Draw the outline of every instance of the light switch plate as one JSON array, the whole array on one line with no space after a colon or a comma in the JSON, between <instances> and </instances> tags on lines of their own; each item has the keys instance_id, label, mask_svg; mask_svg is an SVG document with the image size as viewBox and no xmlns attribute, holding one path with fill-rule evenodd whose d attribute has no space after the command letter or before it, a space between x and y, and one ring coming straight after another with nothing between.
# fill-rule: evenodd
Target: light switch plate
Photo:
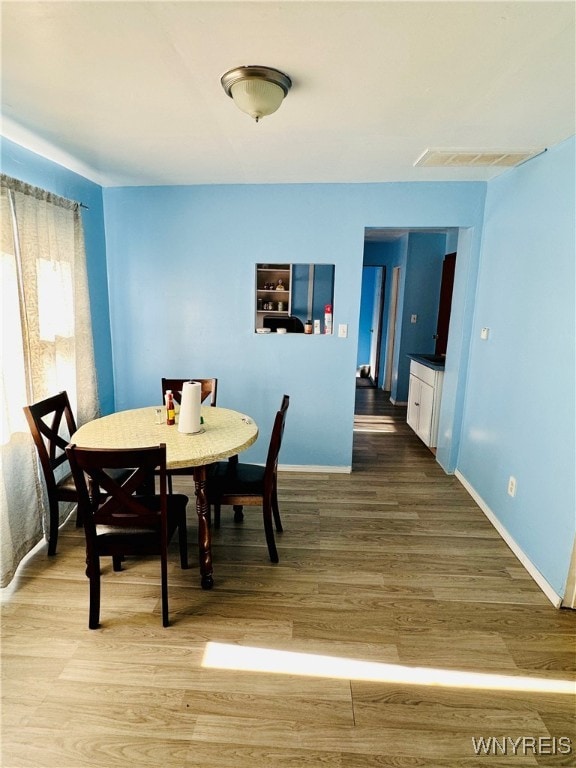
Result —
<instances>
[{"instance_id":1,"label":"light switch plate","mask_svg":"<svg viewBox=\"0 0 576 768\"><path fill-rule=\"evenodd\" d=\"M348 332L348 328L347 324L339 324L338 327L338 337L343 338L347 338Z\"/></svg>"}]
</instances>

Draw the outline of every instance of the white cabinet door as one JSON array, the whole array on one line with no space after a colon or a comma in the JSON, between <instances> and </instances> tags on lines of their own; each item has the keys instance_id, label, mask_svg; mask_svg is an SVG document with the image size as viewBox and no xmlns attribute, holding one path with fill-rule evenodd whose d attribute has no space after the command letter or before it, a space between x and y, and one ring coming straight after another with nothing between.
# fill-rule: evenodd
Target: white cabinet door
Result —
<instances>
[{"instance_id":1,"label":"white cabinet door","mask_svg":"<svg viewBox=\"0 0 576 768\"><path fill-rule=\"evenodd\" d=\"M419 412L419 402L421 381L415 376L410 374L409 381L409 388L407 414L407 423L414 431L418 433Z\"/></svg>"},{"instance_id":2,"label":"white cabinet door","mask_svg":"<svg viewBox=\"0 0 576 768\"><path fill-rule=\"evenodd\" d=\"M427 446L434 448L437 444L437 439L440 405L443 381L443 371L435 371L412 360L410 373L407 414L407 423Z\"/></svg>"},{"instance_id":3,"label":"white cabinet door","mask_svg":"<svg viewBox=\"0 0 576 768\"><path fill-rule=\"evenodd\" d=\"M419 436L427 446L431 446L433 442L432 437L432 432L434 405L434 388L426 383L420 381L418 427L416 431Z\"/></svg>"}]
</instances>

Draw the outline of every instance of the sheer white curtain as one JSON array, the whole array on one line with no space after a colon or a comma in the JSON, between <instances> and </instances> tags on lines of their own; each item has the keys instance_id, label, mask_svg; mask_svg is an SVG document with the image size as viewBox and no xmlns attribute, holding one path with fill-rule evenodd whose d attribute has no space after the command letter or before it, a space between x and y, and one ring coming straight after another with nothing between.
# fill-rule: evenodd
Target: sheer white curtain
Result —
<instances>
[{"instance_id":1,"label":"sheer white curtain","mask_svg":"<svg viewBox=\"0 0 576 768\"><path fill-rule=\"evenodd\" d=\"M20 561L42 537L47 524L47 505L44 482L22 407L63 390L67 391L79 425L99 415L82 222L78 204L6 176L1 175L0 194L2 300L1 397L0 473L1 477L0 508L1 575L0 586L4 587L10 582ZM61 520L71 511L62 505Z\"/></svg>"}]
</instances>

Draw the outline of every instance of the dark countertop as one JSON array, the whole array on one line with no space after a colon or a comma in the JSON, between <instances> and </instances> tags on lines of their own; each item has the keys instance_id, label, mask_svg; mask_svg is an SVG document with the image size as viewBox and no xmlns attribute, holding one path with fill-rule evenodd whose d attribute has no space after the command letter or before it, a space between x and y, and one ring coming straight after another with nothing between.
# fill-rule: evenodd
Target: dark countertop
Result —
<instances>
[{"instance_id":1,"label":"dark countertop","mask_svg":"<svg viewBox=\"0 0 576 768\"><path fill-rule=\"evenodd\" d=\"M440 356L432 354L419 354L413 353L406 355L411 359L434 370L443 371L445 368L445 356Z\"/></svg>"}]
</instances>

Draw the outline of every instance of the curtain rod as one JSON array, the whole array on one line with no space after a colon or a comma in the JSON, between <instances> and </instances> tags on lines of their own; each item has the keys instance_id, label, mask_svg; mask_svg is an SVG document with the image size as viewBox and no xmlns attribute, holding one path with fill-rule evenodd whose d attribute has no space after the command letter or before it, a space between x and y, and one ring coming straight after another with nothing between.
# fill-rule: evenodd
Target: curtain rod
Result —
<instances>
[{"instance_id":1,"label":"curtain rod","mask_svg":"<svg viewBox=\"0 0 576 768\"><path fill-rule=\"evenodd\" d=\"M0 172L0 179L3 185L12 190L18 191L36 196L40 199L45 199L49 198L55 201L60 201L66 205L72 207L83 208L89 211L89 206L85 205L84 203L69 199L30 184L19 179L15 178Z\"/></svg>"}]
</instances>

